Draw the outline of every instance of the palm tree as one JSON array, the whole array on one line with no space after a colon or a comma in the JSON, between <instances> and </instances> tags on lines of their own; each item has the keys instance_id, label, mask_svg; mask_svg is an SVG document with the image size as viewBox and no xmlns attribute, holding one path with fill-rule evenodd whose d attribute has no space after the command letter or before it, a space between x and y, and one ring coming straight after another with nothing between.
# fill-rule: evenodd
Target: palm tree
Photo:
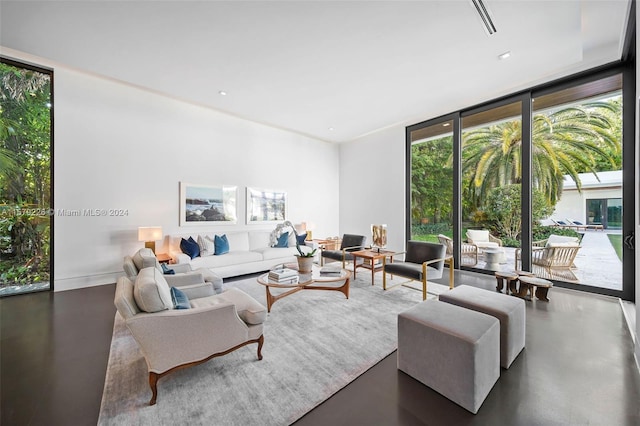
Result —
<instances>
[{"instance_id":1,"label":"palm tree","mask_svg":"<svg viewBox=\"0 0 640 426\"><path fill-rule=\"evenodd\" d=\"M604 160L613 167L619 165L621 156L621 137L612 117L620 117L621 103L616 101L594 102L578 106L569 107L547 113L539 113L533 116L532 137L532 159L533 185L545 195L548 203L553 206L561 196L564 175L569 175L580 191L581 185L578 173L588 171L596 175ZM522 129L520 120L511 120L466 132L463 137L462 171L470 201L476 206L480 205L492 188L512 184L521 183L522 177L521 160Z\"/></svg>"}]
</instances>

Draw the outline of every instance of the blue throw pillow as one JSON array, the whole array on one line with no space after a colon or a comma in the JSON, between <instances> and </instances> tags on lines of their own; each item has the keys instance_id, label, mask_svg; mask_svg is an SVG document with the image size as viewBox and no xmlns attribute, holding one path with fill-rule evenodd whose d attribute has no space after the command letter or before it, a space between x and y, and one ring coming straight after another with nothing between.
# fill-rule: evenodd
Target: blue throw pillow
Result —
<instances>
[{"instance_id":1,"label":"blue throw pillow","mask_svg":"<svg viewBox=\"0 0 640 426\"><path fill-rule=\"evenodd\" d=\"M221 255L229 252L229 245L228 240L226 234L224 234L221 236L215 235L214 239L215 255Z\"/></svg>"},{"instance_id":2,"label":"blue throw pillow","mask_svg":"<svg viewBox=\"0 0 640 426\"><path fill-rule=\"evenodd\" d=\"M165 263L161 263L161 267L163 272L163 274L171 275L175 275L175 271L174 270L167 267Z\"/></svg>"},{"instance_id":3,"label":"blue throw pillow","mask_svg":"<svg viewBox=\"0 0 640 426\"><path fill-rule=\"evenodd\" d=\"M305 234L298 235L297 238L297 243L300 245L305 245L305 241L307 236L307 233L303 233Z\"/></svg>"},{"instance_id":4,"label":"blue throw pillow","mask_svg":"<svg viewBox=\"0 0 640 426\"><path fill-rule=\"evenodd\" d=\"M190 238L187 240L183 238L181 239L180 246L182 252L190 256L191 260L200 255L200 250L198 245L192 237L188 237Z\"/></svg>"},{"instance_id":5,"label":"blue throw pillow","mask_svg":"<svg viewBox=\"0 0 640 426\"><path fill-rule=\"evenodd\" d=\"M189 309L190 307L189 299L184 292L174 287L171 287L170 291L173 304L174 304L175 309Z\"/></svg>"},{"instance_id":6,"label":"blue throw pillow","mask_svg":"<svg viewBox=\"0 0 640 426\"><path fill-rule=\"evenodd\" d=\"M278 237L276 245L273 247L280 248L287 248L288 244L289 232L284 232Z\"/></svg>"}]
</instances>

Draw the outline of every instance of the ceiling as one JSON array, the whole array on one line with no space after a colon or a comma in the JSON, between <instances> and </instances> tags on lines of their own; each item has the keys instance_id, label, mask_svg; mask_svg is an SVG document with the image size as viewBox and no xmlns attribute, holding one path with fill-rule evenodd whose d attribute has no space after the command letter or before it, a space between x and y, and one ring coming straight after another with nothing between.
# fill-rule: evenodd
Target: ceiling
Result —
<instances>
[{"instance_id":1,"label":"ceiling","mask_svg":"<svg viewBox=\"0 0 640 426\"><path fill-rule=\"evenodd\" d=\"M215 1L0 1L0 45L93 73L258 122L332 142L348 141L396 124L408 125L505 95L546 81L621 59L629 0L581 1L507 1L485 0L498 32L489 37L470 1ZM501 61L497 56L509 50L512 57Z\"/></svg>"}]
</instances>

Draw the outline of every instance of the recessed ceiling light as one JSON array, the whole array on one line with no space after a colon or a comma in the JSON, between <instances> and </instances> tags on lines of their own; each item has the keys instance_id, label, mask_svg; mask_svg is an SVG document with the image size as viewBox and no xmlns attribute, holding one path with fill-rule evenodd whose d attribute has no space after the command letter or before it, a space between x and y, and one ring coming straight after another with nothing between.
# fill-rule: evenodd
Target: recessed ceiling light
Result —
<instances>
[{"instance_id":1,"label":"recessed ceiling light","mask_svg":"<svg viewBox=\"0 0 640 426\"><path fill-rule=\"evenodd\" d=\"M507 51L499 55L498 56L499 59L502 60L509 58L511 56L511 52L509 51Z\"/></svg>"},{"instance_id":2,"label":"recessed ceiling light","mask_svg":"<svg viewBox=\"0 0 640 426\"><path fill-rule=\"evenodd\" d=\"M444 123L443 126L445 127L450 126L450 123Z\"/></svg>"},{"instance_id":3,"label":"recessed ceiling light","mask_svg":"<svg viewBox=\"0 0 640 426\"><path fill-rule=\"evenodd\" d=\"M225 96L227 95L227 92L226 91L222 91L222 90L218 92L220 94L218 95Z\"/></svg>"}]
</instances>

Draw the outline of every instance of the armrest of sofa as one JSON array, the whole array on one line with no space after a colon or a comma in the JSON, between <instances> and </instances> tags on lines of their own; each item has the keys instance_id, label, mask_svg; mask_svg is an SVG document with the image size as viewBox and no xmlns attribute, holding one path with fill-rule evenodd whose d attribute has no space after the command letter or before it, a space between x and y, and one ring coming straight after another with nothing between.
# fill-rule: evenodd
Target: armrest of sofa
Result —
<instances>
[{"instance_id":1,"label":"armrest of sofa","mask_svg":"<svg viewBox=\"0 0 640 426\"><path fill-rule=\"evenodd\" d=\"M173 264L167 265L168 268L173 269L176 274L192 272L192 268L190 264L188 263L181 263L179 264Z\"/></svg>"},{"instance_id":2,"label":"armrest of sofa","mask_svg":"<svg viewBox=\"0 0 640 426\"><path fill-rule=\"evenodd\" d=\"M194 272L190 273L171 275L163 275L169 286L179 287L187 285L200 284L204 284L205 282L204 278L202 273Z\"/></svg>"},{"instance_id":3,"label":"armrest of sofa","mask_svg":"<svg viewBox=\"0 0 640 426\"><path fill-rule=\"evenodd\" d=\"M179 252L171 252L170 254L172 261L175 267L175 264L190 264L191 258L187 255L185 253Z\"/></svg>"},{"instance_id":4,"label":"armrest of sofa","mask_svg":"<svg viewBox=\"0 0 640 426\"><path fill-rule=\"evenodd\" d=\"M178 288L185 293L186 296L191 300L214 295L215 293L214 287L212 283L208 282L203 283L180 286Z\"/></svg>"}]
</instances>

